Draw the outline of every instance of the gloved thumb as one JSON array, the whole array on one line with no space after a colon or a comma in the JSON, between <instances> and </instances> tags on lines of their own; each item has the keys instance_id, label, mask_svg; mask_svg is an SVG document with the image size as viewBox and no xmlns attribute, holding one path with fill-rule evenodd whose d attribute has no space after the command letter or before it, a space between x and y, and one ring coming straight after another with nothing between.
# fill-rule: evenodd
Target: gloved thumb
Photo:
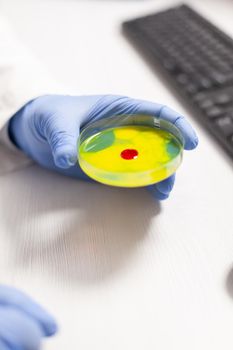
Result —
<instances>
[{"instance_id":1,"label":"gloved thumb","mask_svg":"<svg viewBox=\"0 0 233 350\"><path fill-rule=\"evenodd\" d=\"M65 169L75 165L77 161L77 138L71 135L67 134L63 133L65 134L59 134L60 141L59 139L58 141L59 146L56 143L51 146L54 160L56 166Z\"/></svg>"},{"instance_id":2,"label":"gloved thumb","mask_svg":"<svg viewBox=\"0 0 233 350\"><path fill-rule=\"evenodd\" d=\"M59 115L54 115L50 122L46 125L44 133L47 140L51 148L52 153L55 165L60 168L66 169L70 167L75 165L77 161L77 143L79 132L79 125L78 125L70 120L67 120L63 118L59 118Z\"/></svg>"}]
</instances>

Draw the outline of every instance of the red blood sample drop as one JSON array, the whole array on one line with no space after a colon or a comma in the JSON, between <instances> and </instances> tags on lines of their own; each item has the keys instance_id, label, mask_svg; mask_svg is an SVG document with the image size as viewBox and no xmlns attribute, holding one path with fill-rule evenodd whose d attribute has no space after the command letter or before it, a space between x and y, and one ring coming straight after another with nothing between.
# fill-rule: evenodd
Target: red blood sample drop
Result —
<instances>
[{"instance_id":1,"label":"red blood sample drop","mask_svg":"<svg viewBox=\"0 0 233 350\"><path fill-rule=\"evenodd\" d=\"M126 149L121 152L121 157L126 160L129 160L137 158L138 154L138 151L134 149Z\"/></svg>"}]
</instances>

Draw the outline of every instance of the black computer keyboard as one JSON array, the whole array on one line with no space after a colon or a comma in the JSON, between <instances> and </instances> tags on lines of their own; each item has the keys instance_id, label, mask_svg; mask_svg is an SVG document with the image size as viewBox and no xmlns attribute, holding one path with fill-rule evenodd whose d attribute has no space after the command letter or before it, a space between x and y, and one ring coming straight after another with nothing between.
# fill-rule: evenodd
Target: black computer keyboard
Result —
<instances>
[{"instance_id":1,"label":"black computer keyboard","mask_svg":"<svg viewBox=\"0 0 233 350\"><path fill-rule=\"evenodd\" d=\"M228 154L233 158L233 40L220 30L185 4L165 11L128 21L123 24L124 33L140 47L142 52L149 55L151 60L170 78L170 82L175 84L176 91L182 94L189 105L193 107L194 114L220 143Z\"/></svg>"}]
</instances>

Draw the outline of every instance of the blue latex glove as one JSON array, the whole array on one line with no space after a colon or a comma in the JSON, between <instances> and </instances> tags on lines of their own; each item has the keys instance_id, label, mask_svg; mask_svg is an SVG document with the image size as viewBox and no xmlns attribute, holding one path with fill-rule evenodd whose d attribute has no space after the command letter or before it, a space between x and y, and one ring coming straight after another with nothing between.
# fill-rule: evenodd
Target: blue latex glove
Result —
<instances>
[{"instance_id":1,"label":"blue latex glove","mask_svg":"<svg viewBox=\"0 0 233 350\"><path fill-rule=\"evenodd\" d=\"M57 327L54 320L43 308L22 292L16 289L6 286L0 285L0 350L40 350L41 340L44 337L50 336L56 333Z\"/></svg>"},{"instance_id":2,"label":"blue latex glove","mask_svg":"<svg viewBox=\"0 0 233 350\"><path fill-rule=\"evenodd\" d=\"M188 122L178 113L163 105L141 100L134 99L123 96L106 95L96 96L82 96L78 97L74 96L47 95L38 98L30 102L21 109L11 120L9 126L10 136L17 146L38 163L44 167L54 170L67 175L83 179L89 178L82 171L77 164L77 140L81 127L90 122L109 117L113 115L132 114L138 113L141 114L154 115L160 118L171 122L178 127L183 135L185 142L185 149L189 150L194 148L198 145L198 140L194 131ZM172 189L175 178L173 174L170 178L149 187L150 190L157 199L166 199Z\"/></svg>"}]
</instances>

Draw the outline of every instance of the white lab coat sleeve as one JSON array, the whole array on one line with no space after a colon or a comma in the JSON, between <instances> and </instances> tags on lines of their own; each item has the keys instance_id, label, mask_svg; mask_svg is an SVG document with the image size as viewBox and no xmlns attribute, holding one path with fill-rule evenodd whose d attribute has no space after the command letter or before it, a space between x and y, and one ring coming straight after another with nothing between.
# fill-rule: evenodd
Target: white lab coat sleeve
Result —
<instances>
[{"instance_id":1,"label":"white lab coat sleeve","mask_svg":"<svg viewBox=\"0 0 233 350\"><path fill-rule=\"evenodd\" d=\"M16 169L26 166L32 161L28 158L11 143L8 134L8 123L10 118L24 105L31 100L41 95L59 93L63 93L61 86L50 77L48 73L42 65L28 50L19 40L14 33L6 19L0 16L0 99L0 176Z\"/></svg>"}]
</instances>

